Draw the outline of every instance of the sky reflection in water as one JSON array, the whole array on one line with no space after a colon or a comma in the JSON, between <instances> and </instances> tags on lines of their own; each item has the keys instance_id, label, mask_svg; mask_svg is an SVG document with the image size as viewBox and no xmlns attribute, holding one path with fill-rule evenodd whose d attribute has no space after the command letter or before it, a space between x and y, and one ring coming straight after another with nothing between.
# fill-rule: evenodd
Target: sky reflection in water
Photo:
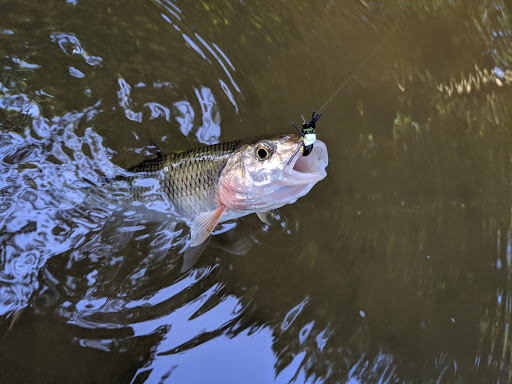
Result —
<instances>
[{"instance_id":1,"label":"sky reflection in water","mask_svg":"<svg viewBox=\"0 0 512 384\"><path fill-rule=\"evenodd\" d=\"M503 1L485 1L476 5L458 1L360 2L235 3L231 2L182 3L160 0L136 3L80 1L39 3L20 1L0 8L0 154L0 382L222 382L434 382L506 382L510 380L510 331L512 275L511 194L510 66L511 10ZM194 268L182 273L189 235L186 225L172 225L173 213L165 203L129 204L122 183L104 183L160 148L164 152L238 138L294 131L289 122L321 105L352 72L354 76L326 108L317 132L329 148L328 177L295 205L282 208L271 227L250 216L219 227Z\"/></svg>"}]
</instances>

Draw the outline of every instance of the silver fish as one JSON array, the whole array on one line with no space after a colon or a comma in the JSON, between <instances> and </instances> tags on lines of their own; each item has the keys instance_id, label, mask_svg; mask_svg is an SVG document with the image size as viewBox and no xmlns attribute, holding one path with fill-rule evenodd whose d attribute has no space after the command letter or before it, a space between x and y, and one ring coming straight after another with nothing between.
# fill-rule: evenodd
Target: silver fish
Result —
<instances>
[{"instance_id":1,"label":"silver fish","mask_svg":"<svg viewBox=\"0 0 512 384\"><path fill-rule=\"evenodd\" d=\"M148 187L144 187L144 180L150 178L157 181L157 187L174 207L176 211L191 228L191 246L197 246L204 242L219 223L253 213L257 213L261 220L266 222L266 213L287 204L294 203L298 198L307 194L316 183L326 177L325 169L328 163L327 149L324 143L317 140L310 156L297 156L287 164L303 138L296 134L288 134L270 138L241 140L205 146L190 150L163 155L153 160L147 160L129 170L133 175L124 178L130 183L133 200L143 201Z\"/></svg>"}]
</instances>

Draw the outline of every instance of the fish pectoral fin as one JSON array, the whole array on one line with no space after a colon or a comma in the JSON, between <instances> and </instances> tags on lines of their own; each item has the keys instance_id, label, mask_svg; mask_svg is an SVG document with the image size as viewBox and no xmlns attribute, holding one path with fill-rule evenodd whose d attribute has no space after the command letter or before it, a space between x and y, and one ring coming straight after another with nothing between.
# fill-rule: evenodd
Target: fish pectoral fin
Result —
<instances>
[{"instance_id":1,"label":"fish pectoral fin","mask_svg":"<svg viewBox=\"0 0 512 384\"><path fill-rule=\"evenodd\" d=\"M191 246L197 246L201 244L211 233L215 228L226 209L226 205L221 205L217 210L203 213L196 217L193 221L191 227Z\"/></svg>"},{"instance_id":2,"label":"fish pectoral fin","mask_svg":"<svg viewBox=\"0 0 512 384\"><path fill-rule=\"evenodd\" d=\"M270 227L272 219L274 219L275 215L275 211L273 210L269 211L263 212L256 212L256 213L258 217L263 223L269 225Z\"/></svg>"}]
</instances>

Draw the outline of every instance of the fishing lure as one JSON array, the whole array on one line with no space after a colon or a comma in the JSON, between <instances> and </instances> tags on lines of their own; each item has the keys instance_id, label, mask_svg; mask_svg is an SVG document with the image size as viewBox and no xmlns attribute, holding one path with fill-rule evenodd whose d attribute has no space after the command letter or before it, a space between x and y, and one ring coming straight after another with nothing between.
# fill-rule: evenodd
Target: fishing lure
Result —
<instances>
[{"instance_id":1,"label":"fishing lure","mask_svg":"<svg viewBox=\"0 0 512 384\"><path fill-rule=\"evenodd\" d=\"M302 116L303 122L302 131L296 126L294 122L291 123L302 137L302 141L299 145L287 164L289 165L293 160L300 150L302 150L302 156L308 156L311 152L314 144L316 140L316 132L315 134L316 123L322 114L321 112L317 114L315 110L313 110L312 117L308 122Z\"/></svg>"}]
</instances>

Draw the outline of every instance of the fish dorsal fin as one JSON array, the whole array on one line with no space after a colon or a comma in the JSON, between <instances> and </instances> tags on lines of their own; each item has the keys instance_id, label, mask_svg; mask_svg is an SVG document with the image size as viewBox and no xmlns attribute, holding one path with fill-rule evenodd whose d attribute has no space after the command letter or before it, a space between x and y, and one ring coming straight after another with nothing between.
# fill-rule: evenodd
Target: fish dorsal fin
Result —
<instances>
[{"instance_id":1,"label":"fish dorsal fin","mask_svg":"<svg viewBox=\"0 0 512 384\"><path fill-rule=\"evenodd\" d=\"M148 146L147 149L149 153L150 154L146 156L146 160L154 160L161 159L163 156L163 154L159 146L152 140L150 140L151 144L151 146Z\"/></svg>"},{"instance_id":2,"label":"fish dorsal fin","mask_svg":"<svg viewBox=\"0 0 512 384\"><path fill-rule=\"evenodd\" d=\"M222 215L226 209L225 205L221 204L221 206L216 210L208 212L203 213L196 217L193 221L191 227L191 246L196 246L201 244L211 233L214 229L218 223Z\"/></svg>"}]
</instances>

